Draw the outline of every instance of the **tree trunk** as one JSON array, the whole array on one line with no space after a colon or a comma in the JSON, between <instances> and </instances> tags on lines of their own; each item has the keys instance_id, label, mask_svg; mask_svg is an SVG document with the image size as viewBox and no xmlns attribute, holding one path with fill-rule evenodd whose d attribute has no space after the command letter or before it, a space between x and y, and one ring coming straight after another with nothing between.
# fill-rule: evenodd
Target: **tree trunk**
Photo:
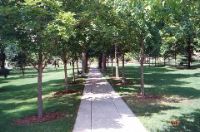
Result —
<instances>
[{"instance_id":1,"label":"tree trunk","mask_svg":"<svg viewBox=\"0 0 200 132\"><path fill-rule=\"evenodd\" d=\"M1 49L0 58L1 65L1 69L5 69L5 64L6 56L4 52L5 51Z\"/></svg>"},{"instance_id":2,"label":"tree trunk","mask_svg":"<svg viewBox=\"0 0 200 132\"><path fill-rule=\"evenodd\" d=\"M177 64L176 65L177 58L176 47L176 43L173 45L175 45L174 48L174 62L175 60L174 65L176 68Z\"/></svg>"},{"instance_id":3,"label":"tree trunk","mask_svg":"<svg viewBox=\"0 0 200 132\"><path fill-rule=\"evenodd\" d=\"M164 58L164 66L166 66L166 57L164 56L163 60Z\"/></svg>"},{"instance_id":4,"label":"tree trunk","mask_svg":"<svg viewBox=\"0 0 200 132\"><path fill-rule=\"evenodd\" d=\"M73 82L75 82L75 70L74 61L72 61L72 65L73 71L72 69L73 75Z\"/></svg>"},{"instance_id":5,"label":"tree trunk","mask_svg":"<svg viewBox=\"0 0 200 132\"><path fill-rule=\"evenodd\" d=\"M102 54L100 54L98 58L98 68L101 69L102 69Z\"/></svg>"},{"instance_id":6,"label":"tree trunk","mask_svg":"<svg viewBox=\"0 0 200 132\"><path fill-rule=\"evenodd\" d=\"M112 74L114 77L114 69L113 58L111 56L111 66Z\"/></svg>"},{"instance_id":7,"label":"tree trunk","mask_svg":"<svg viewBox=\"0 0 200 132\"><path fill-rule=\"evenodd\" d=\"M126 67L125 66L125 63L124 54L122 54L122 68Z\"/></svg>"},{"instance_id":8,"label":"tree trunk","mask_svg":"<svg viewBox=\"0 0 200 132\"><path fill-rule=\"evenodd\" d=\"M68 90L68 79L67 66L67 60L65 60L67 59L63 60L64 68L64 82L65 84L64 85L66 90Z\"/></svg>"},{"instance_id":9,"label":"tree trunk","mask_svg":"<svg viewBox=\"0 0 200 132\"><path fill-rule=\"evenodd\" d=\"M39 53L39 58L38 63L39 61L38 66L38 98L37 96L38 104L38 116L40 119L43 115L43 106L42 91L42 75L43 71L42 60L42 54Z\"/></svg>"},{"instance_id":10,"label":"tree trunk","mask_svg":"<svg viewBox=\"0 0 200 132\"><path fill-rule=\"evenodd\" d=\"M125 65L124 54L122 54L122 82L124 85L125 81Z\"/></svg>"},{"instance_id":11,"label":"tree trunk","mask_svg":"<svg viewBox=\"0 0 200 132\"><path fill-rule=\"evenodd\" d=\"M25 67L22 66L21 69L23 77L25 76Z\"/></svg>"},{"instance_id":12,"label":"tree trunk","mask_svg":"<svg viewBox=\"0 0 200 132\"><path fill-rule=\"evenodd\" d=\"M177 57L176 50L174 54L175 62L175 68L177 65Z\"/></svg>"},{"instance_id":13,"label":"tree trunk","mask_svg":"<svg viewBox=\"0 0 200 132\"><path fill-rule=\"evenodd\" d=\"M79 74L79 63L78 65L79 61L77 58L76 62L77 72L77 77Z\"/></svg>"},{"instance_id":14,"label":"tree trunk","mask_svg":"<svg viewBox=\"0 0 200 132\"><path fill-rule=\"evenodd\" d=\"M151 63L151 59L149 55L149 68L151 66L150 63Z\"/></svg>"},{"instance_id":15,"label":"tree trunk","mask_svg":"<svg viewBox=\"0 0 200 132\"><path fill-rule=\"evenodd\" d=\"M86 52L82 52L82 74L85 75L83 74L87 73L87 62L88 58L87 57L87 53Z\"/></svg>"},{"instance_id":16,"label":"tree trunk","mask_svg":"<svg viewBox=\"0 0 200 132\"><path fill-rule=\"evenodd\" d=\"M191 42L191 38L188 38L187 45L188 45L187 48L187 52L188 56L187 57L188 61L186 62L188 62L187 67L189 70L191 67L192 57L192 53Z\"/></svg>"},{"instance_id":17,"label":"tree trunk","mask_svg":"<svg viewBox=\"0 0 200 132\"><path fill-rule=\"evenodd\" d=\"M156 56L155 58L155 68L157 64L156 60Z\"/></svg>"},{"instance_id":18,"label":"tree trunk","mask_svg":"<svg viewBox=\"0 0 200 132\"><path fill-rule=\"evenodd\" d=\"M88 56L88 52L86 52L86 59L85 66L86 64L85 69L85 73L89 72L88 71L88 61L89 57Z\"/></svg>"},{"instance_id":19,"label":"tree trunk","mask_svg":"<svg viewBox=\"0 0 200 132\"><path fill-rule=\"evenodd\" d=\"M115 46L115 60L116 64L115 62L116 68L115 74L116 78L119 78L119 66L118 53L118 47L116 43Z\"/></svg>"},{"instance_id":20,"label":"tree trunk","mask_svg":"<svg viewBox=\"0 0 200 132\"><path fill-rule=\"evenodd\" d=\"M102 64L101 62L102 68L103 73L106 69L106 56L104 52L102 55Z\"/></svg>"},{"instance_id":21,"label":"tree trunk","mask_svg":"<svg viewBox=\"0 0 200 132\"><path fill-rule=\"evenodd\" d=\"M140 64L141 78L141 93L140 93L143 97L144 95L144 42L143 38L141 38L141 42L140 53L141 58L140 59Z\"/></svg>"}]
</instances>

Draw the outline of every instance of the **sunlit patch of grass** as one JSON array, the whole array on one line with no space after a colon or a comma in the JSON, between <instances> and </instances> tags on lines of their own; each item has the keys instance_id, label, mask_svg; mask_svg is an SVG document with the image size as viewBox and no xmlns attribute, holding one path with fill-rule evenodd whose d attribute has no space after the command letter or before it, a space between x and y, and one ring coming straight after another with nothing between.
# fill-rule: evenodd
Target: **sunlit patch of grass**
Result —
<instances>
[{"instance_id":1,"label":"sunlit patch of grass","mask_svg":"<svg viewBox=\"0 0 200 132\"><path fill-rule=\"evenodd\" d=\"M126 65L125 70L125 75L126 79L132 79L133 84L118 86L114 84L119 83L119 81L114 80L108 75L112 75L110 67L108 69L106 75L107 80L111 83L115 90L120 93L120 94L128 105L141 121L148 130L153 132L156 131L190 131L199 130L198 122L198 118L200 114L199 110L200 98L200 68L192 69L191 70L185 69L180 69L172 68L168 66L164 67L151 67L145 66L145 70L144 74L145 80L145 91L146 95L160 96L162 99L144 99L142 100L135 97L140 92L140 74L139 65ZM175 121L180 119L180 124L177 126L173 126L171 122ZM189 119L190 116L192 120Z\"/></svg>"},{"instance_id":2,"label":"sunlit patch of grass","mask_svg":"<svg viewBox=\"0 0 200 132\"><path fill-rule=\"evenodd\" d=\"M80 101L81 97L81 92L75 94L71 94L65 95L61 97L53 97L53 94L57 91L64 90L64 86L59 84L61 84L65 81L63 79L64 77L64 73L62 67L60 69L48 68L44 71L43 78L43 99L44 111L45 113L52 112L63 112L67 114L64 118L53 121L46 122L20 126L14 124L14 120L26 117L28 116L37 115L37 72L33 69L28 69L24 77L21 75L20 71L16 70L11 71L11 75L6 79L0 77L0 124L1 128L0 131L7 132L43 132L41 131L50 132L59 132L72 131ZM78 85L74 85L70 84L68 89L73 89L82 91L84 87L84 83L79 83ZM85 78L79 78L77 81L82 80L80 81L84 82ZM69 70L68 73L71 74L71 70Z\"/></svg>"}]
</instances>

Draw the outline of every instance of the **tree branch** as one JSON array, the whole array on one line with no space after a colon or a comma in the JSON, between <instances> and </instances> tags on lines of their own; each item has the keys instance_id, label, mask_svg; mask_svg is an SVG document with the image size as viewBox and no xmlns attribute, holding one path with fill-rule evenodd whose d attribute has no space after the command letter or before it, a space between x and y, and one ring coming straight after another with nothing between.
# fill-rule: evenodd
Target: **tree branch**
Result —
<instances>
[{"instance_id":1,"label":"tree branch","mask_svg":"<svg viewBox=\"0 0 200 132\"><path fill-rule=\"evenodd\" d=\"M36 64L32 62L30 62L35 69L38 70L37 64Z\"/></svg>"},{"instance_id":2,"label":"tree branch","mask_svg":"<svg viewBox=\"0 0 200 132\"><path fill-rule=\"evenodd\" d=\"M45 61L45 63L42 68L43 70L47 65L47 61Z\"/></svg>"}]
</instances>

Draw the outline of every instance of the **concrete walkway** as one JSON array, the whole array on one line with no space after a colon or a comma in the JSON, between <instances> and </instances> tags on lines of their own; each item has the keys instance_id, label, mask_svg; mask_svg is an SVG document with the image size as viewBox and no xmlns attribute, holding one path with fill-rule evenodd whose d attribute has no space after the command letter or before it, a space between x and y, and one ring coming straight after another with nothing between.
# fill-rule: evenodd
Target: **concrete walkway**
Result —
<instances>
[{"instance_id":1,"label":"concrete walkway","mask_svg":"<svg viewBox=\"0 0 200 132\"><path fill-rule=\"evenodd\" d=\"M132 112L129 108L121 98L113 89L112 87L102 75L99 71L99 70L95 68L91 68L86 83L82 99L73 131L74 132L145 132L146 130L135 115Z\"/></svg>"}]
</instances>

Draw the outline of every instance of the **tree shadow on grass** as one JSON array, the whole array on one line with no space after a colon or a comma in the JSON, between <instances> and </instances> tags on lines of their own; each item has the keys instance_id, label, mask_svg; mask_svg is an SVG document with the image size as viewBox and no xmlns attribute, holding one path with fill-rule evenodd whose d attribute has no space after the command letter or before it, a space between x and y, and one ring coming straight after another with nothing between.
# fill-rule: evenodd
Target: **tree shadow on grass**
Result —
<instances>
[{"instance_id":1,"label":"tree shadow on grass","mask_svg":"<svg viewBox=\"0 0 200 132\"><path fill-rule=\"evenodd\" d=\"M30 83L32 84L21 85L15 86L17 85L9 85L1 87L0 88L0 100L13 99L17 99L24 100L37 97L37 83ZM45 82L44 81L42 85L43 87L43 94L49 94L49 92L52 92L60 90L64 90L64 81L63 79L59 79L57 80L53 80ZM69 85L69 89L79 89L81 85L83 85L83 83L79 85L73 86L75 85Z\"/></svg>"},{"instance_id":2,"label":"tree shadow on grass","mask_svg":"<svg viewBox=\"0 0 200 132\"><path fill-rule=\"evenodd\" d=\"M169 96L167 97L173 96L177 96L185 98L190 99L200 98L200 90L194 89L196 88L186 87L170 86L161 87L158 86L154 87L145 89L146 92L151 94L165 96Z\"/></svg>"},{"instance_id":3,"label":"tree shadow on grass","mask_svg":"<svg viewBox=\"0 0 200 132\"><path fill-rule=\"evenodd\" d=\"M31 83L33 84L19 85L20 86L11 85L0 87L0 101L4 101L5 106L2 106L3 109L10 109L10 101L13 102L26 102L26 100L32 99L37 97L37 83ZM52 92L54 92L65 89L64 88L64 85L60 85L62 82L63 84L63 79L57 79L59 80L54 80L48 81L43 83L43 96L50 94ZM82 90L84 83L77 85L71 85L70 84L69 89L76 90ZM15 105L13 103L11 106L15 107ZM17 106L20 103L16 103ZM9 101L8 102L8 103L5 102ZM1 103L0 106L1 108ZM55 85L52 85L53 84Z\"/></svg>"},{"instance_id":4,"label":"tree shadow on grass","mask_svg":"<svg viewBox=\"0 0 200 132\"><path fill-rule=\"evenodd\" d=\"M179 107L172 106L161 104L161 100L159 99L139 99L136 97L128 96L124 96L126 97L123 97L126 103L130 105L129 106L137 116L150 116L155 113L160 113L165 110L170 110L179 109Z\"/></svg>"},{"instance_id":5,"label":"tree shadow on grass","mask_svg":"<svg viewBox=\"0 0 200 132\"><path fill-rule=\"evenodd\" d=\"M22 103L16 103L0 104L0 118L1 118L0 122L1 130L8 131L9 131L10 128L12 130L18 128L18 131L23 131L25 126L18 126L14 124L15 119L19 119L30 116L37 115L37 103L36 101L30 102L26 102L26 101ZM73 123L71 123L75 121L76 114L75 112L77 111L80 101L80 99L76 97L78 95L68 95L70 96L65 96L58 98L53 98L46 100L45 98L43 104L44 108L44 113L58 112L62 112L66 113L66 116L64 118L68 120L67 124L71 126L69 127L73 127ZM30 126L41 127L39 126L50 127L50 126L46 125L56 121L52 121L48 122L35 124L33 124ZM35 128L36 129L35 131L41 130L39 128ZM59 124L57 124L57 127L60 127ZM54 129L51 131L54 131L55 127ZM26 126L29 127L29 125ZM62 120L64 119L59 119Z\"/></svg>"},{"instance_id":6,"label":"tree shadow on grass","mask_svg":"<svg viewBox=\"0 0 200 132\"><path fill-rule=\"evenodd\" d=\"M164 128L166 129L161 131L170 132L176 132L174 131L181 132L198 132L200 129L200 109L197 109L197 110L191 113L187 114L183 114L182 116L178 117L173 117L173 120L180 122L179 123L174 125L170 124L170 126ZM168 122L171 123L171 121Z\"/></svg>"},{"instance_id":7,"label":"tree shadow on grass","mask_svg":"<svg viewBox=\"0 0 200 132\"><path fill-rule=\"evenodd\" d=\"M178 96L177 101L181 100L181 98L193 99L200 98L200 90L196 89L191 86L187 85L189 83L183 80L192 77L199 77L198 73L193 75L185 73L186 74L179 72L182 73L176 72L178 70L164 67L145 67L145 93L148 95L164 96L167 99L172 96ZM133 111L139 116L150 116L154 113L160 113L163 111L168 110L179 109L179 107L176 107L164 104L161 103L161 100L139 100L135 98L131 95L129 94L136 94L140 92L140 71L139 67L135 66L127 66L129 67L125 67L125 77L129 79L129 81L133 82L132 85L126 85L116 86L117 81L115 80L110 79L109 82L111 82L114 87L116 91L120 92L127 102ZM127 99L126 96L130 96L131 98L132 99ZM110 73L110 69L108 69L109 74Z\"/></svg>"},{"instance_id":8,"label":"tree shadow on grass","mask_svg":"<svg viewBox=\"0 0 200 132\"><path fill-rule=\"evenodd\" d=\"M24 75L18 76L20 75L16 76L7 76L9 77L3 80L9 81L21 79L35 78L37 77L37 74L26 74L23 76Z\"/></svg>"},{"instance_id":9,"label":"tree shadow on grass","mask_svg":"<svg viewBox=\"0 0 200 132\"><path fill-rule=\"evenodd\" d=\"M174 72L172 71L178 71L173 69L164 67L147 67L146 66L144 75L145 77L145 85L146 83L145 90L146 94L160 95L163 96L172 96L174 95L182 97L191 99L196 98L200 98L200 90L196 89L192 87L187 87L183 86L189 84L190 83L183 80L184 79L190 78L193 75L189 74L182 74ZM125 67L125 77L130 79L133 83L132 85L126 86L117 87L116 89L120 88L120 91L123 92L131 92L140 91L140 71L138 66L129 66ZM198 77L199 76L198 74L194 74L194 76L194 77Z\"/></svg>"},{"instance_id":10,"label":"tree shadow on grass","mask_svg":"<svg viewBox=\"0 0 200 132\"><path fill-rule=\"evenodd\" d=\"M0 79L0 84L8 83L9 81L5 79L1 78Z\"/></svg>"},{"instance_id":11,"label":"tree shadow on grass","mask_svg":"<svg viewBox=\"0 0 200 132\"><path fill-rule=\"evenodd\" d=\"M25 73L24 79L19 71L11 71L11 75L6 79L0 77L0 91L0 127L1 125L0 131L2 130L7 131L30 131L29 126L24 130L24 126L17 126L13 124L14 120L28 116L37 115L37 85L36 80L37 74L35 70L31 69ZM43 82L43 94L44 112L64 112L70 115L70 117L67 115L64 120L68 123L63 125L59 126L62 121L60 121L57 125L53 127L47 123L42 123L31 125L37 127L30 127L34 130L31 131L39 131L40 126L55 128L50 131L54 131L57 127L70 126L72 129L73 125L72 120L75 121L76 112L78 108L80 101L79 94L80 96L81 92L76 93L67 95L60 97L56 97L52 96L54 91L55 92L60 90L64 90L64 79L51 78L56 80L51 80ZM46 69L45 76L59 72L63 72L63 69L57 69L59 70L51 69ZM68 89L74 89L82 91L83 89L83 83L76 85L70 85ZM70 128L62 129L63 130L67 130ZM23 82L25 81L31 81L29 82ZM52 121L53 123L58 121Z\"/></svg>"},{"instance_id":12,"label":"tree shadow on grass","mask_svg":"<svg viewBox=\"0 0 200 132\"><path fill-rule=\"evenodd\" d=\"M46 67L43 72L44 73L55 72L59 72L63 71L63 68L55 69L57 68L47 67ZM33 68L26 68L24 72L25 72L25 76L27 74L37 74L37 70ZM22 71L19 69L12 69L11 71L10 69L10 74L13 75L22 75ZM70 70L69 68L68 70Z\"/></svg>"},{"instance_id":13,"label":"tree shadow on grass","mask_svg":"<svg viewBox=\"0 0 200 132\"><path fill-rule=\"evenodd\" d=\"M33 84L22 85L18 86L12 85L5 86L0 88L0 101L4 103L0 103L0 123L1 129L6 131L8 127L16 128L15 124L11 125L15 119L23 118L24 117L33 115L37 115L37 83L33 83ZM68 120L75 120L75 113L77 110L80 102L80 98L77 97L82 93L79 93L67 95L60 97L55 97L51 96L46 98L45 96L51 94L49 93L57 91L59 90L63 90L64 88L62 85L58 86L50 85L53 84L59 84L64 81L62 80L64 79L60 79L56 80L51 80L43 83L43 94L44 112L68 112L66 113L70 115L70 117L67 116ZM69 89L78 89L81 91L83 90L83 84L79 84L81 85L72 86L74 85L69 86ZM42 125L42 123L39 124ZM71 125L74 123L70 124Z\"/></svg>"},{"instance_id":14,"label":"tree shadow on grass","mask_svg":"<svg viewBox=\"0 0 200 132\"><path fill-rule=\"evenodd\" d=\"M194 76L196 77L200 77L200 73L195 73Z\"/></svg>"}]
</instances>

